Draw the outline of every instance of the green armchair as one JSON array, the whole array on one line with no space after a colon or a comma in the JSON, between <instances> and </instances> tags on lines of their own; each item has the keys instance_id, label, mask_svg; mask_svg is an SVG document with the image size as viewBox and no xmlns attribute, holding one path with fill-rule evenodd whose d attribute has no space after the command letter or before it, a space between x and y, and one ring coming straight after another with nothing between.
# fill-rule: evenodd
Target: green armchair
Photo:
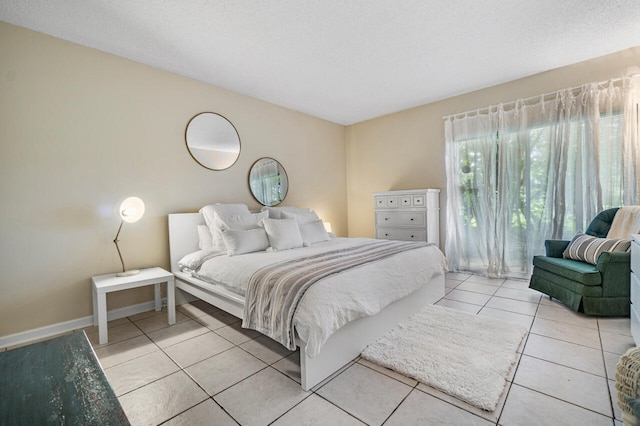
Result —
<instances>
[{"instance_id":1,"label":"green armchair","mask_svg":"<svg viewBox=\"0 0 640 426\"><path fill-rule=\"evenodd\" d=\"M604 252L600 254L595 265L581 261L563 258L563 253L571 241L559 240L545 240L546 256L534 256L533 262L534 266L529 286L562 302L575 311L588 315L607 316L630 316L630 252ZM584 234L605 239L618 208L612 208L599 213L591 222Z\"/></svg>"}]
</instances>

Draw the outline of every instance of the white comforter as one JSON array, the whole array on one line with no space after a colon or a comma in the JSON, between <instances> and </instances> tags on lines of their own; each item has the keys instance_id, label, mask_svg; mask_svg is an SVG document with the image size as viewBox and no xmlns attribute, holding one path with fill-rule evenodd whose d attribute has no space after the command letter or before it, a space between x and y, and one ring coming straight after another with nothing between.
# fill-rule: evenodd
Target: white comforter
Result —
<instances>
[{"instance_id":1,"label":"white comforter","mask_svg":"<svg viewBox=\"0 0 640 426\"><path fill-rule=\"evenodd\" d=\"M300 302L294 317L294 325L299 338L306 343L306 354L312 358L318 354L323 344L332 333L349 322L364 316L375 314L389 304L404 297L415 291L424 283L436 275L443 274L446 270L446 261L441 251L435 245L411 250L325 278L309 288ZM238 294L245 295L247 283L254 272L268 264L360 244L369 239L355 238L337 238L326 242L303 248L270 253L262 252L245 254L238 256L220 256L207 260L193 275L205 281L222 285Z\"/></svg>"}]
</instances>

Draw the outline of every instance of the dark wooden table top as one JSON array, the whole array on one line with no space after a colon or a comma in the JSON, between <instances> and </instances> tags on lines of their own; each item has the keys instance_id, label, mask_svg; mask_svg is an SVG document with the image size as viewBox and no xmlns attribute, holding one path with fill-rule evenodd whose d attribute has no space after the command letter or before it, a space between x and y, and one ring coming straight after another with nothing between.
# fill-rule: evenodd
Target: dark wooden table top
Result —
<instances>
[{"instance_id":1,"label":"dark wooden table top","mask_svg":"<svg viewBox=\"0 0 640 426\"><path fill-rule=\"evenodd\" d=\"M130 425L104 373L84 332L75 332L70 334L0 353L0 425L40 425L47 424L70 425Z\"/></svg>"}]
</instances>

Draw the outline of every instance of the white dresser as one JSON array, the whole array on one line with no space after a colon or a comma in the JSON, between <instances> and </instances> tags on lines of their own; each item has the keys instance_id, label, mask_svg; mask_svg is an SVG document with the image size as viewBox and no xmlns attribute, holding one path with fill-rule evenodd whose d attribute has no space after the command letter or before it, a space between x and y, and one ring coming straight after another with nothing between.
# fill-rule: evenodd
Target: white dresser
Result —
<instances>
[{"instance_id":1,"label":"white dresser","mask_svg":"<svg viewBox=\"0 0 640 426\"><path fill-rule=\"evenodd\" d=\"M413 241L425 241L439 246L439 189L417 189L413 190L406 190L379 192L374 193L375 227L375 238L383 239Z\"/></svg>"},{"instance_id":2,"label":"white dresser","mask_svg":"<svg viewBox=\"0 0 640 426\"><path fill-rule=\"evenodd\" d=\"M640 346L640 234L632 234L631 253L631 272L630 287L631 309L630 311L631 331L635 344Z\"/></svg>"}]
</instances>

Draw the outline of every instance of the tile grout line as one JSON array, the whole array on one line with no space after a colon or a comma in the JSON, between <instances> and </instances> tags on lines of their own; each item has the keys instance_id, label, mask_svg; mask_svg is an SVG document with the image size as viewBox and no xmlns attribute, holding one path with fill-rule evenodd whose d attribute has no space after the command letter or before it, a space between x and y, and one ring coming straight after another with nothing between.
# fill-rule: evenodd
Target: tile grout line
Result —
<instances>
[{"instance_id":1,"label":"tile grout line","mask_svg":"<svg viewBox=\"0 0 640 426\"><path fill-rule=\"evenodd\" d=\"M179 372L183 373L199 388L208 396L204 399L158 424L163 424L183 414L210 399L226 414L235 422L239 424L238 420L215 400L215 395L210 395L185 369L198 363L192 364L184 368L177 363L169 354L165 352L164 348L160 347L150 336L135 323L135 321L129 320L141 330L143 334L157 346L159 350L173 362L179 369L179 370L175 372L154 380L126 393L125 395L149 385ZM188 319L192 320L206 328L212 333L213 333L234 345L234 346L197 362L200 362L233 349L237 348L262 361L254 355L246 351L237 344L226 339L222 336L218 334L213 330L209 329L205 324L201 323L195 318L185 313ZM253 374L239 381L232 384L216 393L219 394L271 366L265 362L266 366ZM166 347L168 348L177 345L178 345L206 334L205 333L189 338ZM212 313L207 313L203 316L209 315L211 317ZM167 327L160 328L170 328L169 324ZM223 328L231 324L226 324ZM152 332L160 330L161 329L151 331ZM136 357L135 360L141 357Z\"/></svg>"},{"instance_id":2,"label":"tile grout line","mask_svg":"<svg viewBox=\"0 0 640 426\"><path fill-rule=\"evenodd\" d=\"M500 413L496 421L496 425L500 424L500 419L501 419L508 400L509 395L514 384L516 384L515 381L518 370L523 357L525 356L524 352L530 336L532 328L538 313L540 306L540 300L528 330L527 331L526 336L524 336L524 341L522 345L522 351L519 356L514 367L513 376L510 382L509 387L506 391L505 401L503 405Z\"/></svg>"},{"instance_id":3,"label":"tile grout line","mask_svg":"<svg viewBox=\"0 0 640 426\"><path fill-rule=\"evenodd\" d=\"M213 403L217 405L226 414L237 423L238 423L236 419L229 413L215 400L213 396L208 393L185 369L190 366L184 367L184 368L175 361L169 354L165 352L164 348L161 347L156 344L161 351L179 368L179 372L183 373L201 389L207 396L204 400L199 402L192 406L161 422L159 425L164 424L177 417L183 414L201 404L202 404L208 400L211 399ZM199 336L194 336L190 338L180 342L178 342L173 345L168 346L167 348L183 343L189 340L194 339L202 335L197 335ZM196 318L191 317L183 312L187 317L197 322ZM235 346L233 347L219 353L221 353L233 349ZM143 332L149 339L153 341L144 331ZM136 390L148 385L146 384L136 389ZM216 334L214 330L209 330ZM162 377L164 378L169 376L169 375ZM220 336L221 337L224 339L224 337ZM232 343L234 342L229 342ZM216 355L211 355L214 356ZM196 364L191 364L194 365ZM149 382L152 383L154 382Z\"/></svg>"},{"instance_id":4,"label":"tile grout line","mask_svg":"<svg viewBox=\"0 0 640 426\"><path fill-rule=\"evenodd\" d=\"M606 366L606 362L604 352L604 346L601 333L599 317L598 316L596 323L597 324L598 336L601 348L601 355L605 373L605 380L607 388L607 393L609 397L609 401L611 410L611 414L613 419L613 423L615 424L616 416L616 412L612 395L611 389L609 385L609 381L608 372ZM616 389L616 395L617 393L617 387Z\"/></svg>"}]
</instances>

